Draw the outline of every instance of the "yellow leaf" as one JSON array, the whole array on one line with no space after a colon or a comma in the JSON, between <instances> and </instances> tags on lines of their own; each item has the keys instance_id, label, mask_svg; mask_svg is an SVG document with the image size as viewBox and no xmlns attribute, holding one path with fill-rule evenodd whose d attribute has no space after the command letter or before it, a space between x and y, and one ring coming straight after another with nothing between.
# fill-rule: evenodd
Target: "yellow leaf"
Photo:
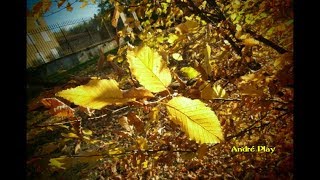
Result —
<instances>
[{"instance_id":1,"label":"yellow leaf","mask_svg":"<svg viewBox=\"0 0 320 180\"><path fill-rule=\"evenodd\" d=\"M166 90L166 87L170 84L172 79L170 71L161 57L158 52L154 50L147 46L142 46L144 47L136 48L127 52L127 57L130 67L131 72L136 78L139 82L142 85L148 90L152 92L160 92Z\"/></svg>"},{"instance_id":2,"label":"yellow leaf","mask_svg":"<svg viewBox=\"0 0 320 180\"><path fill-rule=\"evenodd\" d=\"M60 157L58 158L53 158L48 161L50 161L49 165L52 166L62 169L67 169L64 167L61 166L65 164L60 162L60 161L65 159L65 157Z\"/></svg>"},{"instance_id":3,"label":"yellow leaf","mask_svg":"<svg viewBox=\"0 0 320 180\"><path fill-rule=\"evenodd\" d=\"M107 57L107 61L109 61L109 62L114 60L116 57L115 55L109 54Z\"/></svg>"},{"instance_id":4,"label":"yellow leaf","mask_svg":"<svg viewBox=\"0 0 320 180\"><path fill-rule=\"evenodd\" d=\"M214 85L213 87L210 85L211 84L206 82L200 86L199 89L201 92L201 98L204 99L209 100L215 98L225 98L227 95L225 90L219 85Z\"/></svg>"},{"instance_id":5,"label":"yellow leaf","mask_svg":"<svg viewBox=\"0 0 320 180\"><path fill-rule=\"evenodd\" d=\"M212 65L210 64L211 48L208 44L209 43L206 43L206 47L203 52L205 57L201 64L201 65L205 71L206 71L207 75L211 75L211 73L213 69L212 70Z\"/></svg>"},{"instance_id":6,"label":"yellow leaf","mask_svg":"<svg viewBox=\"0 0 320 180\"><path fill-rule=\"evenodd\" d=\"M183 131L189 136L189 138L201 144L206 143L210 143L214 144L223 141L224 139L221 127L218 118L212 110L199 100L194 100L184 97L175 97L166 104L166 106L171 120L175 123L181 126Z\"/></svg>"},{"instance_id":7,"label":"yellow leaf","mask_svg":"<svg viewBox=\"0 0 320 180\"><path fill-rule=\"evenodd\" d=\"M76 154L80 151L81 147L81 141L78 141L75 148L74 153Z\"/></svg>"},{"instance_id":8,"label":"yellow leaf","mask_svg":"<svg viewBox=\"0 0 320 180\"><path fill-rule=\"evenodd\" d=\"M181 54L177 53L173 53L172 56L175 60L180 61L184 60L183 59Z\"/></svg>"},{"instance_id":9,"label":"yellow leaf","mask_svg":"<svg viewBox=\"0 0 320 180\"><path fill-rule=\"evenodd\" d=\"M155 106L157 107L153 107L150 112L149 115L148 114L150 120L153 121L158 121L159 119L159 111L160 111L159 107Z\"/></svg>"},{"instance_id":10,"label":"yellow leaf","mask_svg":"<svg viewBox=\"0 0 320 180\"><path fill-rule=\"evenodd\" d=\"M88 84L65 90L61 91L56 94L57 96L62 97L74 103L74 104L93 109L100 109L106 106L106 105L115 104L122 104L127 102L131 100L123 97L123 95L121 91L118 87L118 83L115 81L111 79L112 80L98 80L92 79L94 80L90 80Z\"/></svg>"},{"instance_id":11,"label":"yellow leaf","mask_svg":"<svg viewBox=\"0 0 320 180\"><path fill-rule=\"evenodd\" d=\"M81 8L83 8L87 6L88 4L87 0L86 2L85 0L80 7Z\"/></svg>"},{"instance_id":12,"label":"yellow leaf","mask_svg":"<svg viewBox=\"0 0 320 180\"><path fill-rule=\"evenodd\" d=\"M71 11L70 12L74 9L73 8L69 2L66 7L67 11Z\"/></svg>"},{"instance_id":13,"label":"yellow leaf","mask_svg":"<svg viewBox=\"0 0 320 180\"><path fill-rule=\"evenodd\" d=\"M185 76L191 79L197 77L200 73L193 68L191 67L184 67L180 69L180 70L184 76Z\"/></svg>"},{"instance_id":14,"label":"yellow leaf","mask_svg":"<svg viewBox=\"0 0 320 180\"><path fill-rule=\"evenodd\" d=\"M51 0L42 0L43 4L43 8L42 6L43 10L44 14L45 12L49 11L50 8L52 4Z\"/></svg>"},{"instance_id":15,"label":"yellow leaf","mask_svg":"<svg viewBox=\"0 0 320 180\"><path fill-rule=\"evenodd\" d=\"M122 153L125 151L121 148L116 148L112 149L109 149L108 152L109 155L117 155Z\"/></svg>"},{"instance_id":16,"label":"yellow leaf","mask_svg":"<svg viewBox=\"0 0 320 180\"><path fill-rule=\"evenodd\" d=\"M141 137L137 137L136 141L137 145L137 147L141 150L147 150L148 149L147 140L145 138Z\"/></svg>"},{"instance_id":17,"label":"yellow leaf","mask_svg":"<svg viewBox=\"0 0 320 180\"><path fill-rule=\"evenodd\" d=\"M143 169L144 168L147 168L148 166L148 161L146 159L142 164Z\"/></svg>"},{"instance_id":18,"label":"yellow leaf","mask_svg":"<svg viewBox=\"0 0 320 180\"><path fill-rule=\"evenodd\" d=\"M120 16L120 13L117 7L118 6L116 6L113 13L113 17L111 23L112 21L112 26L116 28L118 23L118 20Z\"/></svg>"},{"instance_id":19,"label":"yellow leaf","mask_svg":"<svg viewBox=\"0 0 320 180\"><path fill-rule=\"evenodd\" d=\"M286 53L284 54L283 54L278 58L274 61L273 65L275 70L274 69L274 73L278 73L277 72L282 70L285 66L287 66L291 64L293 59L293 54L291 53Z\"/></svg>"},{"instance_id":20,"label":"yellow leaf","mask_svg":"<svg viewBox=\"0 0 320 180\"><path fill-rule=\"evenodd\" d=\"M199 26L197 22L192 20L188 20L184 23L182 23L175 27L176 30L182 34L189 33L191 31L193 31Z\"/></svg>"},{"instance_id":21,"label":"yellow leaf","mask_svg":"<svg viewBox=\"0 0 320 180\"><path fill-rule=\"evenodd\" d=\"M256 40L252 38L247 38L249 39L245 39L241 42L245 45L248 46L252 46L259 45L259 41Z\"/></svg>"},{"instance_id":22,"label":"yellow leaf","mask_svg":"<svg viewBox=\"0 0 320 180\"><path fill-rule=\"evenodd\" d=\"M219 85L214 85L213 88L213 93L214 91L213 98L225 98L227 95L225 90Z\"/></svg>"},{"instance_id":23,"label":"yellow leaf","mask_svg":"<svg viewBox=\"0 0 320 180\"><path fill-rule=\"evenodd\" d=\"M92 131L88 129L89 130L82 130L83 134L85 135L92 136L93 131L92 133Z\"/></svg>"},{"instance_id":24,"label":"yellow leaf","mask_svg":"<svg viewBox=\"0 0 320 180\"><path fill-rule=\"evenodd\" d=\"M128 120L128 118L124 116L123 116L119 118L118 121L121 126L127 131L130 132L130 136L133 132L133 126L130 126Z\"/></svg>"},{"instance_id":25,"label":"yellow leaf","mask_svg":"<svg viewBox=\"0 0 320 180\"><path fill-rule=\"evenodd\" d=\"M93 4L96 4L96 0L91 0L92 5Z\"/></svg>"},{"instance_id":26,"label":"yellow leaf","mask_svg":"<svg viewBox=\"0 0 320 180\"><path fill-rule=\"evenodd\" d=\"M78 135L74 133L70 133L66 134L65 133L61 133L61 134L63 137L72 138L79 138L79 136Z\"/></svg>"},{"instance_id":27,"label":"yellow leaf","mask_svg":"<svg viewBox=\"0 0 320 180\"><path fill-rule=\"evenodd\" d=\"M169 34L168 38L168 42L171 44L173 44L178 38L178 36L174 34L170 33L172 34Z\"/></svg>"},{"instance_id":28,"label":"yellow leaf","mask_svg":"<svg viewBox=\"0 0 320 180\"><path fill-rule=\"evenodd\" d=\"M60 0L58 3L58 8L62 7L60 6L64 4L66 0Z\"/></svg>"}]
</instances>

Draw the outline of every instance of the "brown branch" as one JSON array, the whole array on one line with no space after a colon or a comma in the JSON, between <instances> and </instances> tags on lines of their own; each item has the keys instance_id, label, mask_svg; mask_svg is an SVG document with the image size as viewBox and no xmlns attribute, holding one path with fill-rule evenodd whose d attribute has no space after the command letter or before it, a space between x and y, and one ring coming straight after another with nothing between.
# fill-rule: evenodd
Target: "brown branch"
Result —
<instances>
[{"instance_id":1,"label":"brown branch","mask_svg":"<svg viewBox=\"0 0 320 180\"><path fill-rule=\"evenodd\" d=\"M49 13L51 14L45 15L42 17L47 17L57 13L67 8L67 5L62 8L59 8L59 10ZM75 0L74 2L70 3L70 6L79 1L80 0Z\"/></svg>"},{"instance_id":2,"label":"brown branch","mask_svg":"<svg viewBox=\"0 0 320 180\"><path fill-rule=\"evenodd\" d=\"M249 126L243 130L239 132L234 135L231 135L225 138L226 140L227 141L228 141L234 138L235 137L243 136L245 133L250 131L254 129L261 128L270 124L270 122L266 123L263 124L257 127L255 127L255 125L265 118L266 118L268 114L267 112L264 116L255 121ZM278 119L288 114L290 112L288 111L278 116L277 119Z\"/></svg>"},{"instance_id":3,"label":"brown branch","mask_svg":"<svg viewBox=\"0 0 320 180\"><path fill-rule=\"evenodd\" d=\"M249 33L251 35L257 40L272 48L278 52L278 53L283 54L287 52L288 52L288 51L281 47L269 40L260 35L257 35L256 33L249 29L245 29L245 32Z\"/></svg>"},{"instance_id":4,"label":"brown branch","mask_svg":"<svg viewBox=\"0 0 320 180\"><path fill-rule=\"evenodd\" d=\"M243 130L239 132L234 135L231 135L225 138L227 142L228 141L232 139L232 138L241 136L245 134L246 132L251 131L251 130L256 128L260 128L269 124L270 123L266 123L258 127L254 127L257 123L262 122L260 121L267 117L268 114L266 113L267 114L257 120L253 122L253 123Z\"/></svg>"},{"instance_id":5,"label":"brown branch","mask_svg":"<svg viewBox=\"0 0 320 180\"><path fill-rule=\"evenodd\" d=\"M248 33L254 37L257 40L272 48L278 52L278 53L283 54L287 52L289 52L288 51L276 44L260 35L257 35L256 33L249 29L245 29L244 31ZM214 22L216 23L227 20L223 13L220 9L215 1L216 0L211 0L207 3L212 7L213 7L217 14L216 16L207 16L203 19L205 20L209 19L210 22ZM241 48L239 48L236 44L230 37L226 35L225 37L229 42L233 48L234 48L238 55L241 55ZM211 13L205 12L196 7L192 1L193 0L188 0L189 4L194 8L197 13L200 13L201 18L202 17L205 16L201 13L212 14ZM235 31L230 27L234 27L234 24L229 21L226 22L230 25L229 26L228 29L231 33L234 38L235 36ZM215 17L215 19L210 19L213 17Z\"/></svg>"},{"instance_id":6,"label":"brown branch","mask_svg":"<svg viewBox=\"0 0 320 180\"><path fill-rule=\"evenodd\" d=\"M67 121L63 122L50 124L44 125L35 125L30 128L40 128L52 126L57 126L70 123L75 122L81 121L81 119L79 119L77 120Z\"/></svg>"},{"instance_id":7,"label":"brown branch","mask_svg":"<svg viewBox=\"0 0 320 180\"><path fill-rule=\"evenodd\" d=\"M62 155L69 158L74 158L91 157L97 157L110 158L116 156L126 155L128 154L137 153L139 152L151 154L163 151L173 152L178 153L190 152L194 152L198 151L196 149L192 150L174 150L169 147L170 148L165 148L154 150L130 150L119 153L114 154L104 153L88 155ZM30 158L31 160L26 161L29 162L33 160L34 159L36 159L51 158L47 156L49 155L40 155L38 156L34 156Z\"/></svg>"}]
</instances>

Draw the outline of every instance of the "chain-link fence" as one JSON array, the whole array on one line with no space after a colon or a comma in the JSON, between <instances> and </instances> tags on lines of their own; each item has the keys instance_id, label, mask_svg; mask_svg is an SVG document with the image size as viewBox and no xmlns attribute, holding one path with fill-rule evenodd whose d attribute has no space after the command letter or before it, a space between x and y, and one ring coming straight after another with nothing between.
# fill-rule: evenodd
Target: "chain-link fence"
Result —
<instances>
[{"instance_id":1,"label":"chain-link fence","mask_svg":"<svg viewBox=\"0 0 320 180\"><path fill-rule=\"evenodd\" d=\"M71 54L108 41L114 37L116 33L110 22L103 21L97 17L94 18L80 19L65 22L48 26L47 25L43 25L31 30L27 31L27 68L36 67L51 61L65 56Z\"/></svg>"}]
</instances>

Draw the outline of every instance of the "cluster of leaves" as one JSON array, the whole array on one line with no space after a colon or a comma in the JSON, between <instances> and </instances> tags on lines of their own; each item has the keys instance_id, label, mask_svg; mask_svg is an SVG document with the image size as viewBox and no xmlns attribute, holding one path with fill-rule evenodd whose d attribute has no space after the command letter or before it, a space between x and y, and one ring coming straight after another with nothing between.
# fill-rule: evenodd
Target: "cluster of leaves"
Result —
<instances>
[{"instance_id":1,"label":"cluster of leaves","mask_svg":"<svg viewBox=\"0 0 320 180\"><path fill-rule=\"evenodd\" d=\"M130 1L130 5L124 1L109 1L115 8L111 16L115 26L121 12L128 12L124 29L118 31L118 40L128 37L129 41L126 45L119 47L117 54L105 56L101 53L97 72L101 72L98 78L92 77L74 86L53 92L60 100L48 95L42 101L51 114L67 119L63 124L61 119L53 118L49 124L39 127L43 130L56 131L64 137L60 142L48 142L39 154L61 151L70 153L59 157L47 158L46 162L52 166L53 171L67 170L76 167L81 168L85 164L96 171L88 170L77 175L90 177L105 176L113 178L142 178L147 177L170 178L240 178L244 179L261 178L275 178L277 173L280 178L292 177L293 145L293 92L292 33L292 20L288 14L279 13L288 5L276 0L273 5L263 1L196 1L187 0L143 1ZM231 153L232 146L256 146L260 145L276 147L276 153ZM28 134L28 141L32 141L41 131L32 129ZM74 151L66 151L66 147L73 147ZM65 133L56 130L63 128ZM285 50L275 44L280 44ZM30 163L38 160L31 159ZM260 34L267 34L264 38ZM70 128L64 124L71 124ZM71 146L72 139L75 145Z\"/></svg>"}]
</instances>

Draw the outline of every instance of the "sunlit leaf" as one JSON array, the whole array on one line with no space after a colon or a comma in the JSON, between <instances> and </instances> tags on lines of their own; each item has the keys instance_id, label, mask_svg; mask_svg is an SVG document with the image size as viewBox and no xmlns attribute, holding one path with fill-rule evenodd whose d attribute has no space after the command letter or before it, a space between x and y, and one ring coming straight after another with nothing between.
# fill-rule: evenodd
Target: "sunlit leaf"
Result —
<instances>
[{"instance_id":1,"label":"sunlit leaf","mask_svg":"<svg viewBox=\"0 0 320 180\"><path fill-rule=\"evenodd\" d=\"M173 59L174 59L178 61L182 61L183 59L181 54L177 53L173 53L172 55Z\"/></svg>"},{"instance_id":2,"label":"sunlit leaf","mask_svg":"<svg viewBox=\"0 0 320 180\"><path fill-rule=\"evenodd\" d=\"M81 147L81 141L78 141L76 144L74 151L75 155L76 154L80 151Z\"/></svg>"},{"instance_id":3,"label":"sunlit leaf","mask_svg":"<svg viewBox=\"0 0 320 180\"><path fill-rule=\"evenodd\" d=\"M117 56L116 56L112 54L108 54L106 59L108 60L106 61L110 61L109 62L114 60Z\"/></svg>"},{"instance_id":4,"label":"sunlit leaf","mask_svg":"<svg viewBox=\"0 0 320 180\"><path fill-rule=\"evenodd\" d=\"M65 133L61 133L62 136L68 138L76 138L76 139L80 137L78 135L74 133L70 133L66 134Z\"/></svg>"},{"instance_id":5,"label":"sunlit leaf","mask_svg":"<svg viewBox=\"0 0 320 180\"><path fill-rule=\"evenodd\" d=\"M212 110L199 100L194 100L184 97L175 97L166 104L170 119L175 123L181 125L182 129L189 137L191 139L201 144L206 143L214 143L212 144L218 143L224 140L222 130L218 118Z\"/></svg>"},{"instance_id":6,"label":"sunlit leaf","mask_svg":"<svg viewBox=\"0 0 320 180\"><path fill-rule=\"evenodd\" d=\"M45 98L40 101L44 104L44 105L46 108L50 108L50 113L56 116L61 117L74 117L74 115L75 111L67 105L62 102L59 100L55 98Z\"/></svg>"},{"instance_id":7,"label":"sunlit leaf","mask_svg":"<svg viewBox=\"0 0 320 180\"><path fill-rule=\"evenodd\" d=\"M264 18L268 16L267 13L264 12L259 15L261 18Z\"/></svg>"},{"instance_id":8,"label":"sunlit leaf","mask_svg":"<svg viewBox=\"0 0 320 180\"><path fill-rule=\"evenodd\" d=\"M143 169L144 168L147 168L148 166L148 161L146 159L142 164Z\"/></svg>"},{"instance_id":9,"label":"sunlit leaf","mask_svg":"<svg viewBox=\"0 0 320 180\"><path fill-rule=\"evenodd\" d=\"M66 7L67 11L71 11L70 12L74 9L73 8L69 2Z\"/></svg>"},{"instance_id":10,"label":"sunlit leaf","mask_svg":"<svg viewBox=\"0 0 320 180\"><path fill-rule=\"evenodd\" d=\"M32 9L32 13L34 17L38 18L44 13L43 10L44 2L40 1L34 5Z\"/></svg>"},{"instance_id":11,"label":"sunlit leaf","mask_svg":"<svg viewBox=\"0 0 320 180\"><path fill-rule=\"evenodd\" d=\"M87 6L88 4L87 0L86 2L85 0L80 7L81 8L83 8Z\"/></svg>"},{"instance_id":12,"label":"sunlit leaf","mask_svg":"<svg viewBox=\"0 0 320 180\"><path fill-rule=\"evenodd\" d=\"M197 77L200 73L192 67L184 67L180 69L180 70L184 76L185 76L191 79Z\"/></svg>"},{"instance_id":13,"label":"sunlit leaf","mask_svg":"<svg viewBox=\"0 0 320 180\"><path fill-rule=\"evenodd\" d=\"M142 86L143 85L146 89L152 92L160 92L166 90L172 79L170 71L166 65L162 58L158 53L158 52L154 50L147 46L144 46L127 52L127 57L130 67L131 72L136 78Z\"/></svg>"},{"instance_id":14,"label":"sunlit leaf","mask_svg":"<svg viewBox=\"0 0 320 180\"><path fill-rule=\"evenodd\" d=\"M62 169L67 169L65 167L61 167L65 164L60 162L60 161L65 159L65 157L60 157L58 158L53 158L48 161L50 161L49 165L54 167Z\"/></svg>"},{"instance_id":15,"label":"sunlit leaf","mask_svg":"<svg viewBox=\"0 0 320 180\"><path fill-rule=\"evenodd\" d=\"M48 12L52 4L52 1L50 0L42 0L43 4L42 9L43 7L43 13L47 12L47 10Z\"/></svg>"},{"instance_id":16,"label":"sunlit leaf","mask_svg":"<svg viewBox=\"0 0 320 180\"><path fill-rule=\"evenodd\" d=\"M62 97L76 104L84 107L88 107L94 109L100 109L106 106L106 105L115 104L122 104L127 102L131 100L129 99L123 98L122 92L121 91L118 86L117 82L111 79L112 80L90 80L88 84L65 90L61 91L56 94L57 96Z\"/></svg>"},{"instance_id":17,"label":"sunlit leaf","mask_svg":"<svg viewBox=\"0 0 320 180\"><path fill-rule=\"evenodd\" d=\"M192 31L196 30L196 28L200 26L199 25L196 21L190 20L188 20L184 23L182 23L175 27L176 30L182 34L188 33Z\"/></svg>"},{"instance_id":18,"label":"sunlit leaf","mask_svg":"<svg viewBox=\"0 0 320 180\"><path fill-rule=\"evenodd\" d=\"M124 152L124 149L120 148L115 148L113 149L109 149L108 152L109 155L115 155L120 154Z\"/></svg>"},{"instance_id":19,"label":"sunlit leaf","mask_svg":"<svg viewBox=\"0 0 320 180\"><path fill-rule=\"evenodd\" d=\"M203 52L204 54L204 58L201 64L203 69L206 71L207 75L211 75L212 69L213 71L212 66L210 62L211 51L211 47L207 44L209 43L206 43L206 46Z\"/></svg>"},{"instance_id":20,"label":"sunlit leaf","mask_svg":"<svg viewBox=\"0 0 320 180\"><path fill-rule=\"evenodd\" d=\"M136 141L137 145L137 147L141 150L147 150L148 149L147 140L143 137L137 137Z\"/></svg>"},{"instance_id":21,"label":"sunlit leaf","mask_svg":"<svg viewBox=\"0 0 320 180\"><path fill-rule=\"evenodd\" d=\"M111 22L112 26L116 28L118 23L118 20L120 16L120 13L117 7L117 5L114 9L112 20Z\"/></svg>"},{"instance_id":22,"label":"sunlit leaf","mask_svg":"<svg viewBox=\"0 0 320 180\"><path fill-rule=\"evenodd\" d=\"M237 16L237 13L232 13L234 14L231 14L230 18L232 19L230 20L234 20Z\"/></svg>"},{"instance_id":23,"label":"sunlit leaf","mask_svg":"<svg viewBox=\"0 0 320 180\"><path fill-rule=\"evenodd\" d=\"M171 45L172 44L179 38L177 35L171 33L171 35L170 33L168 37L168 41Z\"/></svg>"},{"instance_id":24,"label":"sunlit leaf","mask_svg":"<svg viewBox=\"0 0 320 180\"><path fill-rule=\"evenodd\" d=\"M228 95L226 95L226 91L219 85L217 85L211 86L211 84L206 82L199 87L199 89L201 93L201 98L204 99L209 100L215 98L224 98Z\"/></svg>"},{"instance_id":25,"label":"sunlit leaf","mask_svg":"<svg viewBox=\"0 0 320 180\"><path fill-rule=\"evenodd\" d=\"M157 107L153 107L148 115L149 119L152 121L158 121L160 117L159 115L159 111L160 111L159 107L155 106Z\"/></svg>"},{"instance_id":26,"label":"sunlit leaf","mask_svg":"<svg viewBox=\"0 0 320 180\"><path fill-rule=\"evenodd\" d=\"M131 136L133 132L133 127L129 125L128 118L125 116L123 116L119 118L118 121L121 126L127 131L130 132Z\"/></svg>"},{"instance_id":27,"label":"sunlit leaf","mask_svg":"<svg viewBox=\"0 0 320 180\"><path fill-rule=\"evenodd\" d=\"M252 46L259 45L259 41L256 40L252 38L247 38L249 39L245 39L241 42L245 45L248 46Z\"/></svg>"},{"instance_id":28,"label":"sunlit leaf","mask_svg":"<svg viewBox=\"0 0 320 180\"><path fill-rule=\"evenodd\" d=\"M67 1L65 0L60 0L58 3L58 8L59 8Z\"/></svg>"},{"instance_id":29,"label":"sunlit leaf","mask_svg":"<svg viewBox=\"0 0 320 180\"><path fill-rule=\"evenodd\" d=\"M90 136L94 133L92 131L88 129L89 130L82 130L83 134L89 136Z\"/></svg>"}]
</instances>

